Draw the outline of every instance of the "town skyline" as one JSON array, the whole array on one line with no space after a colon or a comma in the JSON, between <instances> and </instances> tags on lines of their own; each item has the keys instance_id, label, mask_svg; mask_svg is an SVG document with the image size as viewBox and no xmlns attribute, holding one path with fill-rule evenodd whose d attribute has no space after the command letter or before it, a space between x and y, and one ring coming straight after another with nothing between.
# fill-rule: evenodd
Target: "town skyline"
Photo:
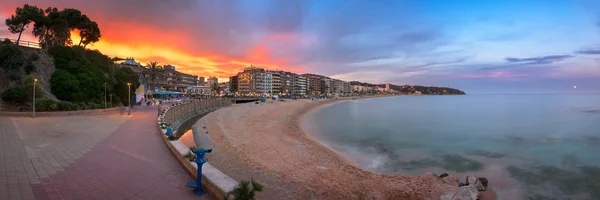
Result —
<instances>
[{"instance_id":1,"label":"town skyline","mask_svg":"<svg viewBox=\"0 0 600 200\"><path fill-rule=\"evenodd\" d=\"M465 0L449 3L436 0L368 3L328 1L294 1L290 2L254 1L252 5L242 1L199 2L187 1L172 3L153 1L140 6L135 2L107 1L97 2L85 2L70 0L50 1L46 0L24 1L10 0L0 11L0 17L6 18L14 13L14 8L27 3L41 7L78 8L97 21L103 32L100 41L87 47L99 50L112 57L133 57L145 64L152 61L174 65L184 72L206 77L217 76L222 81L251 65L271 70L283 70L298 73L315 73L343 80L354 80L363 82L445 86L459 88L469 93L600 93L600 68L598 48L600 44L600 3L591 0L513 1L473 1ZM0 37L16 38L1 24ZM31 34L31 27L23 33L23 40L36 41ZM326 12L335 8L338 14Z\"/></svg>"}]
</instances>

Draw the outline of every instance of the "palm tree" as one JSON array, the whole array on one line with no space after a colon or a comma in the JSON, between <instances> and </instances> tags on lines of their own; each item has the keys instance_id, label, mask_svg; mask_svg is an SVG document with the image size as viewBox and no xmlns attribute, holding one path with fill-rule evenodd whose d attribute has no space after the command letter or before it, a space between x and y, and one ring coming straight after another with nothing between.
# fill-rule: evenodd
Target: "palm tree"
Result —
<instances>
[{"instance_id":1,"label":"palm tree","mask_svg":"<svg viewBox=\"0 0 600 200\"><path fill-rule=\"evenodd\" d=\"M149 69L149 73L148 73L150 77L152 85L152 90L154 90L155 86L155 80L159 78L160 76L160 72L162 72L163 68L164 67L160 66L158 62L154 61L155 62L150 62L148 66L146 67Z\"/></svg>"}]
</instances>

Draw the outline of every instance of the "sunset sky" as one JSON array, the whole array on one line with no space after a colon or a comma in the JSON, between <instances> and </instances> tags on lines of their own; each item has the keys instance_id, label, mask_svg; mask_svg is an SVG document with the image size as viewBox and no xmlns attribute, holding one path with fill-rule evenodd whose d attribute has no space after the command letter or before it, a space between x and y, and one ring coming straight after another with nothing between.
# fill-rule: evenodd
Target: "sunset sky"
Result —
<instances>
[{"instance_id":1,"label":"sunset sky","mask_svg":"<svg viewBox=\"0 0 600 200\"><path fill-rule=\"evenodd\" d=\"M307 72L321 74L341 79L383 83L431 85L455 87L471 93L600 93L600 0L393 0L389 1L353 0L183 0L173 1L151 0L4 0L0 9L0 18L4 19L14 13L15 8L27 3L40 7L77 8L98 23L102 32L102 40L91 47L111 56L132 57L143 63L154 61L177 66L178 70L202 76L217 76L222 81L251 64L268 69L279 69L302 73ZM10 34L3 22L0 26L0 36L16 39L17 35ZM23 39L34 41L29 26Z\"/></svg>"}]
</instances>

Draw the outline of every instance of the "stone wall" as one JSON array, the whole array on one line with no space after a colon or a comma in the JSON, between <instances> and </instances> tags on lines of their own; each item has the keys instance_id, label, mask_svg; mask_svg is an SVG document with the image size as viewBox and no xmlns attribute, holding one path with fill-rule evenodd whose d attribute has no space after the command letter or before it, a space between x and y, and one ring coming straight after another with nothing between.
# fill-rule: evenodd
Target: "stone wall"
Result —
<instances>
[{"instance_id":1,"label":"stone wall","mask_svg":"<svg viewBox=\"0 0 600 200\"><path fill-rule=\"evenodd\" d=\"M215 100L200 100L174 104L167 108L163 111L162 118L159 118L159 123L171 124L175 133L179 126L191 118L203 114L213 111L221 107L232 105L233 101L229 99L217 99Z\"/></svg>"}]
</instances>

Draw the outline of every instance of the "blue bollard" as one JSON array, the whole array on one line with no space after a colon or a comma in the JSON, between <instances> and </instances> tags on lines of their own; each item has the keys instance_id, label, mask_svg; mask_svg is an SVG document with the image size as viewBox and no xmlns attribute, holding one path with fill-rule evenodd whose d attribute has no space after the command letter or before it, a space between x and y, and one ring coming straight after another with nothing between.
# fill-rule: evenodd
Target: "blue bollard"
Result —
<instances>
[{"instance_id":1,"label":"blue bollard","mask_svg":"<svg viewBox=\"0 0 600 200\"><path fill-rule=\"evenodd\" d=\"M206 149L200 148L202 149L198 149L191 151L196 154L196 157L194 161L197 164L198 168L197 174L197 178L196 182L191 182L187 183L187 187L194 188L194 194L198 195L202 195L206 193L205 192L202 188L201 182L202 178L202 168L203 164L207 162L206 158L204 157L206 153L208 153L212 152L212 149Z\"/></svg>"}]
</instances>

